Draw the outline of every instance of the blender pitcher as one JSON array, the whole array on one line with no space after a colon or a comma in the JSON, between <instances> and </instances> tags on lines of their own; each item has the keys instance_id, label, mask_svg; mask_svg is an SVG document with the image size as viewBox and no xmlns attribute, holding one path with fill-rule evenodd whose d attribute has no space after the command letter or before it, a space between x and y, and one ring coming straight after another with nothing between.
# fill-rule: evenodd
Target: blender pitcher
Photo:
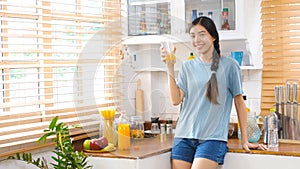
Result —
<instances>
[{"instance_id":1,"label":"blender pitcher","mask_svg":"<svg viewBox=\"0 0 300 169\"><path fill-rule=\"evenodd\" d=\"M256 143L259 140L262 133L257 122L257 119L261 117L259 116L256 117L256 116L255 112L251 112L249 108L247 108L247 130L248 142L252 143ZM241 141L241 136L240 127L238 130L238 137Z\"/></svg>"}]
</instances>

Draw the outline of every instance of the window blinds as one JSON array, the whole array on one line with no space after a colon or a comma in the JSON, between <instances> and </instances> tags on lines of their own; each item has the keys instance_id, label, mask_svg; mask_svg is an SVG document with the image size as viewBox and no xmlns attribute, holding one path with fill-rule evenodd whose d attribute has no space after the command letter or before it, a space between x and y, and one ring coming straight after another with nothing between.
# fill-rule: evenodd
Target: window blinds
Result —
<instances>
[{"instance_id":1,"label":"window blinds","mask_svg":"<svg viewBox=\"0 0 300 169\"><path fill-rule=\"evenodd\" d=\"M72 135L74 139L90 136L97 135L100 121L98 109L108 107L115 107L119 105L121 95L114 91L119 91L121 78L118 69L120 62L119 51L121 47L122 30L121 25L121 5L119 0L70 0L66 1L56 0L1 0L0 5L0 73L1 77L0 82L1 87L0 92L0 158L21 151L26 151L45 146L36 144L44 129L48 127L53 117L58 116L60 121L70 125ZM74 128L73 125L79 125L84 128Z\"/></svg>"},{"instance_id":2,"label":"window blinds","mask_svg":"<svg viewBox=\"0 0 300 169\"><path fill-rule=\"evenodd\" d=\"M274 95L274 87L277 85L281 85L285 86L287 81L298 81L300 78L300 25L300 5L299 1L295 0L262 0L261 4L262 34L263 56L262 88L262 102L261 106L262 110L262 115L266 115L269 113L269 109L274 106L275 102ZM298 85L299 88L299 82Z\"/></svg>"}]
</instances>

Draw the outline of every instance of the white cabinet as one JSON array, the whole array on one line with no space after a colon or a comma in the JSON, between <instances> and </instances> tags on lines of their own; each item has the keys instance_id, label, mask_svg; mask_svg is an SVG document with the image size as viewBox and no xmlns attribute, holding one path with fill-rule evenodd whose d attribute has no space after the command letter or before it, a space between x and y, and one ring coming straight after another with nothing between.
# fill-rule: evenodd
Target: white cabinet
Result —
<instances>
[{"instance_id":1,"label":"white cabinet","mask_svg":"<svg viewBox=\"0 0 300 169\"><path fill-rule=\"evenodd\" d=\"M244 9L244 1L238 0L205 0L200 1L188 0L131 0L127 1L123 0L125 5L124 9L128 9L124 19L125 21L124 27L128 29L126 29L125 35L122 43L130 48L134 51L134 46L139 45L139 49L142 50L145 55L141 55L141 51L136 51L137 53L134 61L135 65L135 70L142 70L140 69L155 71L166 68L159 59L159 48L161 40L167 37L172 39L176 46L184 46L183 51L177 50L178 63L175 70L179 70L181 66L181 62L183 62L192 50L190 46L190 38L187 32L188 27L192 17L192 10L197 11L196 14L202 13L207 16L209 12L212 12L212 18L215 22L219 32L221 46L226 43L230 43L233 41L237 41L241 42L246 41L244 33L244 22L245 18ZM223 8L228 8L228 21L231 26L231 30L221 30L221 26L223 21L222 12ZM230 49L227 44L226 50L222 50L223 54L228 57L228 51L237 50L244 50L242 49ZM252 69L252 67L245 67L242 69Z\"/></svg>"},{"instance_id":2,"label":"white cabinet","mask_svg":"<svg viewBox=\"0 0 300 169\"><path fill-rule=\"evenodd\" d=\"M129 0L122 4L126 4L124 8L127 9L127 14L125 14L125 24L124 26L128 32L125 32L126 36L124 39L124 44L143 44L160 43L161 37L152 35L170 35L179 42L189 42L190 40L187 32L188 26L191 21L192 15L192 11L196 9L198 17L201 12L206 16L208 12L212 12L212 18L214 20L219 31L221 41L226 40L245 39L244 30L244 22L245 18L244 11L244 1L238 0L211 0L207 1L181 0ZM223 7L228 9L228 20L232 30L221 30L221 26L223 21L222 14ZM134 35L141 35L139 36L132 36Z\"/></svg>"},{"instance_id":3,"label":"white cabinet","mask_svg":"<svg viewBox=\"0 0 300 169\"><path fill-rule=\"evenodd\" d=\"M89 157L88 159L89 163L94 167L92 168L111 169L153 169L157 168L164 169L171 169L170 152L166 152L166 153L159 154L145 158L137 159L116 158L95 157Z\"/></svg>"},{"instance_id":4,"label":"white cabinet","mask_svg":"<svg viewBox=\"0 0 300 169\"><path fill-rule=\"evenodd\" d=\"M180 37L183 41L190 41L186 33L192 20L193 11L196 11L197 16L203 15L205 16L209 16L208 12L212 13L212 18L215 22L216 26L219 31L220 41L245 39L244 30L244 22L245 18L244 11L245 7L244 6L244 1L238 0L217 0L201 1L187 0L183 1L181 0L177 0L172 4L171 9L172 18L173 20L171 25L172 31L172 35ZM231 30L220 30L224 20L222 16L222 12L223 8L228 8L228 19Z\"/></svg>"},{"instance_id":5,"label":"white cabinet","mask_svg":"<svg viewBox=\"0 0 300 169\"><path fill-rule=\"evenodd\" d=\"M237 153L227 153L224 160L224 165L219 168L220 169L284 169L294 169L299 167L295 167L300 165L300 158L295 156L285 156L277 155L257 154Z\"/></svg>"}]
</instances>

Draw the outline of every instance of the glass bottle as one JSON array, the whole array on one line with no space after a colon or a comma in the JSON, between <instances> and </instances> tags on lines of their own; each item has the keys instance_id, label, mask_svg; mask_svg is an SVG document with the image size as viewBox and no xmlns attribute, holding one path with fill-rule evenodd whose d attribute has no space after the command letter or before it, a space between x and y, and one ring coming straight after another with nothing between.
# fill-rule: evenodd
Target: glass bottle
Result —
<instances>
[{"instance_id":1,"label":"glass bottle","mask_svg":"<svg viewBox=\"0 0 300 169\"><path fill-rule=\"evenodd\" d=\"M279 144L278 143L278 117L277 117L275 108L271 108L270 111L270 115L268 117L268 148L276 148L274 149L278 148Z\"/></svg>"},{"instance_id":2,"label":"glass bottle","mask_svg":"<svg viewBox=\"0 0 300 169\"><path fill-rule=\"evenodd\" d=\"M197 10L195 9L193 10L192 11L192 21L194 21L197 17Z\"/></svg>"},{"instance_id":3,"label":"glass bottle","mask_svg":"<svg viewBox=\"0 0 300 169\"><path fill-rule=\"evenodd\" d=\"M223 23L221 27L222 30L230 30L230 26L228 20L228 8L223 8L222 15L223 19Z\"/></svg>"},{"instance_id":4,"label":"glass bottle","mask_svg":"<svg viewBox=\"0 0 300 169\"><path fill-rule=\"evenodd\" d=\"M208 12L208 17L211 19L213 19L213 12L211 11Z\"/></svg>"},{"instance_id":5,"label":"glass bottle","mask_svg":"<svg viewBox=\"0 0 300 169\"><path fill-rule=\"evenodd\" d=\"M204 13L203 12L199 12L198 15L199 17L204 16Z\"/></svg>"}]
</instances>

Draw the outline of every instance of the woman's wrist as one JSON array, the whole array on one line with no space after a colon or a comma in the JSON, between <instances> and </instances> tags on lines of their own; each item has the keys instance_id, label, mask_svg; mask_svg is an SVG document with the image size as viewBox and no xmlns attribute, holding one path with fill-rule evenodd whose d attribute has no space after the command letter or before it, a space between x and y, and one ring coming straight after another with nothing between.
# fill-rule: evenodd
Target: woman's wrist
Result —
<instances>
[{"instance_id":1,"label":"woman's wrist","mask_svg":"<svg viewBox=\"0 0 300 169\"><path fill-rule=\"evenodd\" d=\"M167 64L167 72L170 77L174 78L175 77L174 64Z\"/></svg>"}]
</instances>

